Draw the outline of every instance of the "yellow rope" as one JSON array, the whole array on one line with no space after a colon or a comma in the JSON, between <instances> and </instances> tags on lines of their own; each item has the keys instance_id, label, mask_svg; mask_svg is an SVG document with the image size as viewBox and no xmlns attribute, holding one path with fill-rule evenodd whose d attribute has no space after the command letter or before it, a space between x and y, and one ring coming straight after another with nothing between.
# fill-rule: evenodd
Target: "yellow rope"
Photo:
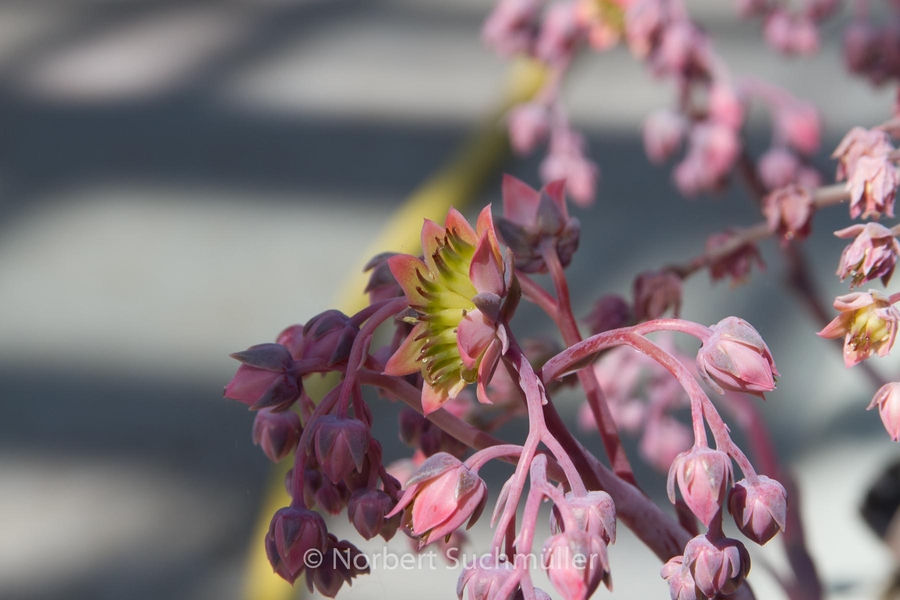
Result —
<instances>
[{"instance_id":1,"label":"yellow rope","mask_svg":"<svg viewBox=\"0 0 900 600\"><path fill-rule=\"evenodd\" d=\"M378 252L389 250L402 250L411 254L419 251L419 232L424 218L442 220L450 206L461 208L472 200L485 180L501 166L509 151L505 128L501 126L502 118L510 107L530 98L540 89L546 75L544 69L534 62L522 61L514 64L511 70L505 99L501 104L462 147L453 160L428 180L408 198L392 217L360 261L358 266L348 278L337 298L337 307L349 315L365 307L367 300L363 292L368 276L362 272L363 265ZM289 461L284 461L273 469L272 479L250 544L245 596L249 600L290 600L297 591L273 573L265 554L263 543L272 515L290 502L283 484ZM317 391L324 395L325 386L321 385L321 390L313 389L309 390L314 398Z\"/></svg>"}]
</instances>

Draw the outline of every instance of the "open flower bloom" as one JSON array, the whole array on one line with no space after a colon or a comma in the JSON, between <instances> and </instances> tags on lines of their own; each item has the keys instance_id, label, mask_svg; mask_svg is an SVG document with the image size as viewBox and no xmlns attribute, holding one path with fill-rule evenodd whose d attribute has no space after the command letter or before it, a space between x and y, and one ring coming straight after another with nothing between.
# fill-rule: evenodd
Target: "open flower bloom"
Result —
<instances>
[{"instance_id":1,"label":"open flower bloom","mask_svg":"<svg viewBox=\"0 0 900 600\"><path fill-rule=\"evenodd\" d=\"M887 285L894 270L900 250L900 245L891 230L880 224L871 222L866 224L858 224L835 232L836 236L843 239L854 239L844 250L841 257L837 275L843 280L849 276L851 277L851 288L880 277L883 284Z\"/></svg>"},{"instance_id":2,"label":"open flower bloom","mask_svg":"<svg viewBox=\"0 0 900 600\"><path fill-rule=\"evenodd\" d=\"M426 460L406 483L406 488L400 501L386 517L389 518L405 509L402 525L413 536L420 539L420 547L451 534L468 520L469 527L480 517L487 500L487 489L483 480L455 457L446 453L438 453Z\"/></svg>"},{"instance_id":3,"label":"open flower bloom","mask_svg":"<svg viewBox=\"0 0 900 600\"><path fill-rule=\"evenodd\" d=\"M835 150L831 157L839 161L835 178L839 181L850 178L855 170L859 159L865 156L872 157L884 156L894 149L890 141L890 137L886 132L879 130L869 130L859 127L853 127L845 136Z\"/></svg>"},{"instance_id":4,"label":"open flower bloom","mask_svg":"<svg viewBox=\"0 0 900 600\"><path fill-rule=\"evenodd\" d=\"M875 290L871 290L866 293L858 292L837 297L833 305L842 313L826 326L818 335L830 339L844 337L844 357L846 366L850 367L870 357L873 353L883 357L888 354L895 341L900 314L892 305L889 297Z\"/></svg>"},{"instance_id":5,"label":"open flower bloom","mask_svg":"<svg viewBox=\"0 0 900 600\"><path fill-rule=\"evenodd\" d=\"M884 155L879 157L863 156L858 160L854 169L847 182L847 188L850 193L850 217L855 218L879 218L883 215L894 217L893 209L898 188L900 184L900 176L893 162Z\"/></svg>"},{"instance_id":6,"label":"open flower bloom","mask_svg":"<svg viewBox=\"0 0 900 600\"><path fill-rule=\"evenodd\" d=\"M425 261L409 255L397 255L388 259L391 271L417 314L414 328L385 366L385 373L396 376L408 375L420 371L424 379L422 402L425 414L432 412L457 395L470 383L478 383L477 393L480 402L489 403L485 388L509 342L502 318L513 310L517 294L507 295L513 285L512 255L508 252L505 263L501 254L488 205L481 213L475 231L458 211L451 209L443 227L426 219L421 235Z\"/></svg>"}]
</instances>

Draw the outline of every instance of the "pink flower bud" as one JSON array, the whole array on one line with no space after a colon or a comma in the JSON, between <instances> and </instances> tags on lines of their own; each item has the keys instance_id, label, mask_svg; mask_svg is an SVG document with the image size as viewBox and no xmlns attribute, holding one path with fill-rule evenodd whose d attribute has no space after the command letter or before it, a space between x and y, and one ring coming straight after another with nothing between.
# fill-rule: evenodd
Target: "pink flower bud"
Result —
<instances>
[{"instance_id":1,"label":"pink flower bud","mask_svg":"<svg viewBox=\"0 0 900 600\"><path fill-rule=\"evenodd\" d=\"M303 324L295 324L288 327L281 332L276 339L276 343L286 347L289 351L292 357L296 360L301 360L303 353L303 337L302 333L303 329Z\"/></svg>"},{"instance_id":2,"label":"pink flower bud","mask_svg":"<svg viewBox=\"0 0 900 600\"><path fill-rule=\"evenodd\" d=\"M584 35L585 31L579 22L577 14L577 3L572 1L553 3L546 11L535 46L535 54L539 60L548 64L563 63L570 59L578 40Z\"/></svg>"},{"instance_id":3,"label":"pink flower bud","mask_svg":"<svg viewBox=\"0 0 900 600\"><path fill-rule=\"evenodd\" d=\"M345 540L338 541L334 535L329 534L326 550L318 567L307 569L306 581L308 590L311 594L314 589L325 597L335 598L345 582L350 586L354 578L362 574L368 574L370 570L368 560L358 548L351 543Z\"/></svg>"},{"instance_id":4,"label":"pink flower bud","mask_svg":"<svg viewBox=\"0 0 900 600\"><path fill-rule=\"evenodd\" d=\"M508 57L528 52L533 44L538 24L538 17L543 4L543 0L500 0L484 23L482 31L482 39L485 45L491 48L501 56Z\"/></svg>"},{"instance_id":5,"label":"pink flower bud","mask_svg":"<svg viewBox=\"0 0 900 600\"><path fill-rule=\"evenodd\" d=\"M735 88L728 84L719 82L711 85L709 92L708 108L709 116L712 120L736 131L740 130L744 123L745 113L744 105Z\"/></svg>"},{"instance_id":6,"label":"pink flower bud","mask_svg":"<svg viewBox=\"0 0 900 600\"><path fill-rule=\"evenodd\" d=\"M701 600L702 596L695 584L692 576L689 570L683 563L683 556L679 555L672 558L663 566L660 573L662 578L668 583L671 600Z\"/></svg>"},{"instance_id":7,"label":"pink flower bud","mask_svg":"<svg viewBox=\"0 0 900 600\"><path fill-rule=\"evenodd\" d=\"M890 217L895 216L893 210L898 188L900 184L900 177L896 165L885 155L880 156L864 156L859 158L853 171L849 177L847 187L850 193L850 214L852 218L879 218L883 215Z\"/></svg>"},{"instance_id":8,"label":"pink flower bud","mask_svg":"<svg viewBox=\"0 0 900 600\"><path fill-rule=\"evenodd\" d=\"M615 543L616 535L616 512L615 505L611 497L604 491L588 491L585 495L577 496L570 492L566 493L565 497L569 508L574 514L578 529L593 536L598 536L607 544ZM555 507L550 516L550 530L553 535L565 531L562 521Z\"/></svg>"},{"instance_id":9,"label":"pink flower bud","mask_svg":"<svg viewBox=\"0 0 900 600\"><path fill-rule=\"evenodd\" d=\"M716 182L727 177L736 161L741 149L740 141L736 133L732 128L715 122L706 121L694 126L691 132L689 151L686 160L695 160L702 164L709 181Z\"/></svg>"},{"instance_id":10,"label":"pink flower bud","mask_svg":"<svg viewBox=\"0 0 900 600\"><path fill-rule=\"evenodd\" d=\"M296 449L302 431L301 422L298 414L290 411L274 412L270 409L262 409L256 413L252 434L254 444L261 447L268 458L273 462L278 462L289 455Z\"/></svg>"},{"instance_id":11,"label":"pink flower bud","mask_svg":"<svg viewBox=\"0 0 900 600\"><path fill-rule=\"evenodd\" d=\"M511 145L514 152L520 155L526 155L530 153L547 138L550 126L550 117L547 107L536 102L530 102L517 105L511 110L507 118L507 123Z\"/></svg>"},{"instance_id":12,"label":"pink flower bud","mask_svg":"<svg viewBox=\"0 0 900 600\"><path fill-rule=\"evenodd\" d=\"M691 448L693 439L691 430L684 424L670 417L662 417L648 422L640 441L639 450L641 457L649 464L660 472L666 472L678 456Z\"/></svg>"},{"instance_id":13,"label":"pink flower bud","mask_svg":"<svg viewBox=\"0 0 900 600\"><path fill-rule=\"evenodd\" d=\"M806 239L810 233L812 217L815 211L815 206L812 193L806 188L796 185L787 185L789 186L777 189L766 196L763 201L763 213L766 218L770 232L778 233L784 242Z\"/></svg>"},{"instance_id":14,"label":"pink flower bud","mask_svg":"<svg viewBox=\"0 0 900 600\"><path fill-rule=\"evenodd\" d=\"M582 207L591 205L594 201L597 182L600 173L596 164L585 156L585 141L581 135L573 131L566 129L554 131L551 137L549 152L540 165L540 174L543 181L549 184L558 180L565 180L566 188L575 202Z\"/></svg>"},{"instance_id":15,"label":"pink flower bud","mask_svg":"<svg viewBox=\"0 0 900 600\"><path fill-rule=\"evenodd\" d=\"M686 544L683 560L684 564L690 571L698 589L705 597L714 598L719 594L726 595L731 594L740 586L750 569L750 557L745 547L739 541L726 538L711 540L706 534L694 538Z\"/></svg>"},{"instance_id":16,"label":"pink flower bud","mask_svg":"<svg viewBox=\"0 0 900 600\"><path fill-rule=\"evenodd\" d=\"M552 181L538 192L514 176L504 175L502 187L504 215L495 219L498 235L513 252L516 260L516 267L528 273L546 272L547 268L542 255L542 248L545 243L553 242L562 267L568 266L578 246L580 235L580 222L569 215L564 194L566 183L562 180Z\"/></svg>"},{"instance_id":17,"label":"pink flower bud","mask_svg":"<svg viewBox=\"0 0 900 600\"><path fill-rule=\"evenodd\" d=\"M890 352L896 338L900 314L893 306L889 297L875 290L871 290L867 293L858 292L837 297L834 302L834 307L840 311L839 315L816 335L829 339L844 337L844 356L846 367L851 367L874 354L884 357Z\"/></svg>"},{"instance_id":18,"label":"pink flower bud","mask_svg":"<svg viewBox=\"0 0 900 600\"><path fill-rule=\"evenodd\" d=\"M760 271L765 270L765 264L756 245L752 241L738 246L732 251L710 262L708 266L711 280L715 282L726 277L730 278L732 287L742 284L748 279L754 263ZM730 230L709 236L706 245L706 252L710 253L732 243L737 234Z\"/></svg>"},{"instance_id":19,"label":"pink flower bud","mask_svg":"<svg viewBox=\"0 0 900 600\"><path fill-rule=\"evenodd\" d=\"M469 527L479 518L487 499L485 482L456 458L446 453L438 453L426 460L409 480L401 500L387 516L390 517L404 510L403 525L414 537L420 538L420 548L450 534L468 520Z\"/></svg>"},{"instance_id":20,"label":"pink flower bud","mask_svg":"<svg viewBox=\"0 0 900 600\"><path fill-rule=\"evenodd\" d=\"M646 272L637 276L633 284L634 306L635 319L639 322L658 318L671 309L675 317L679 314L682 296L682 286L681 277L670 271L660 271L658 272Z\"/></svg>"},{"instance_id":21,"label":"pink flower bud","mask_svg":"<svg viewBox=\"0 0 900 600\"><path fill-rule=\"evenodd\" d=\"M894 442L900 441L900 383L891 382L884 385L877 391L872 401L868 407L869 410L877 406L879 410L880 416L885 428Z\"/></svg>"},{"instance_id":22,"label":"pink flower bud","mask_svg":"<svg viewBox=\"0 0 900 600\"><path fill-rule=\"evenodd\" d=\"M761 181L768 190L772 190L784 187L794 182L800 168L800 161L794 153L784 147L773 147L766 151L758 160L757 171Z\"/></svg>"},{"instance_id":23,"label":"pink flower bud","mask_svg":"<svg viewBox=\"0 0 900 600\"><path fill-rule=\"evenodd\" d=\"M643 123L643 139L645 152L652 163L659 164L665 162L680 149L687 130L687 122L682 116L671 110L657 110L650 114Z\"/></svg>"},{"instance_id":24,"label":"pink flower bud","mask_svg":"<svg viewBox=\"0 0 900 600\"><path fill-rule=\"evenodd\" d=\"M239 401L249 406L251 410L270 408L274 410L285 410L299 398L302 392L302 382L300 374L295 372L293 358L287 348L279 344L260 344L241 352L230 355L242 363L234 376L225 388L224 397Z\"/></svg>"},{"instance_id":25,"label":"pink flower bud","mask_svg":"<svg viewBox=\"0 0 900 600\"><path fill-rule=\"evenodd\" d=\"M380 533L385 523L385 515L389 513L393 507L392 499L384 492L376 489L371 490L361 489L353 493L346 508L349 520L364 539L369 540Z\"/></svg>"},{"instance_id":26,"label":"pink flower bud","mask_svg":"<svg viewBox=\"0 0 900 600\"><path fill-rule=\"evenodd\" d=\"M748 322L736 317L728 317L711 327L712 335L704 341L697 355L697 369L702 379L712 388L722 394L725 390L745 392L763 397L764 392L775 390L775 378L779 375L770 351L760 335Z\"/></svg>"},{"instance_id":27,"label":"pink flower bud","mask_svg":"<svg viewBox=\"0 0 900 600\"><path fill-rule=\"evenodd\" d=\"M602 297L595 303L593 308L584 320L588 327L592 335L626 326L629 322L631 317L631 308L627 301L622 297L614 294L610 294Z\"/></svg>"},{"instance_id":28,"label":"pink flower bud","mask_svg":"<svg viewBox=\"0 0 900 600\"><path fill-rule=\"evenodd\" d=\"M303 357L309 359L319 359L328 367L344 362L348 359L355 337L358 332L358 327L353 324L348 316L337 310L328 310L314 317L307 322L303 330L303 338L304 342Z\"/></svg>"},{"instance_id":29,"label":"pink flower bud","mask_svg":"<svg viewBox=\"0 0 900 600\"><path fill-rule=\"evenodd\" d=\"M846 134L831 156L839 161L835 177L839 181L850 178L855 172L858 161L863 157L880 157L892 152L894 148L887 133L880 130L869 130L859 127L854 127Z\"/></svg>"},{"instance_id":30,"label":"pink flower bud","mask_svg":"<svg viewBox=\"0 0 900 600\"><path fill-rule=\"evenodd\" d=\"M815 106L807 102L795 101L782 106L775 115L775 125L787 144L802 154L807 155L813 154L819 149L821 138L821 124L819 114Z\"/></svg>"},{"instance_id":31,"label":"pink flower bud","mask_svg":"<svg viewBox=\"0 0 900 600\"><path fill-rule=\"evenodd\" d=\"M900 245L891 230L880 224L871 222L864 225L858 224L835 232L836 236L843 239L854 238L852 242L845 248L841 256L837 274L842 280L851 275L851 288L878 278L887 286L895 267L900 250Z\"/></svg>"},{"instance_id":32,"label":"pink flower bud","mask_svg":"<svg viewBox=\"0 0 900 600\"><path fill-rule=\"evenodd\" d=\"M547 571L548 577L556 589L566 600L585 600L593 594L602 581L609 587L611 583L606 545L602 538L580 531L560 533L552 536L545 542L542 554L543 568Z\"/></svg>"},{"instance_id":33,"label":"pink flower bud","mask_svg":"<svg viewBox=\"0 0 900 600\"><path fill-rule=\"evenodd\" d=\"M653 56L652 65L656 73L662 75L666 74L679 75L685 74L696 62L700 47L704 40L703 36L687 19L681 19L673 22L661 30L657 50Z\"/></svg>"},{"instance_id":34,"label":"pink flower bud","mask_svg":"<svg viewBox=\"0 0 900 600\"><path fill-rule=\"evenodd\" d=\"M458 599L462 600L464 592L468 589L468 600L506 600L498 596L499 591L516 572L513 564L507 561L496 561L496 555L482 555L465 567L458 578L456 591ZM513 594L509 594L511 599Z\"/></svg>"},{"instance_id":35,"label":"pink flower bud","mask_svg":"<svg viewBox=\"0 0 900 600\"><path fill-rule=\"evenodd\" d=\"M756 481L751 483L745 478L736 483L729 496L729 509L739 530L748 538L758 544L764 545L780 531L784 531L787 514L787 493L784 487L776 480L760 475Z\"/></svg>"},{"instance_id":36,"label":"pink flower bud","mask_svg":"<svg viewBox=\"0 0 900 600\"><path fill-rule=\"evenodd\" d=\"M657 43L660 34L665 24L667 11L663 0L637 0L627 9L625 17L626 37L630 48L633 54L642 59L648 56Z\"/></svg>"},{"instance_id":37,"label":"pink flower bud","mask_svg":"<svg viewBox=\"0 0 900 600\"><path fill-rule=\"evenodd\" d=\"M327 531L324 521L318 513L302 508L285 507L276 512L271 521L266 540L267 552L274 571L291 583L303 572L305 555L311 550L324 551L326 547Z\"/></svg>"},{"instance_id":38,"label":"pink flower bud","mask_svg":"<svg viewBox=\"0 0 900 600\"><path fill-rule=\"evenodd\" d=\"M354 468L361 473L364 460L369 447L370 437L369 429L363 422L353 418L342 418L336 415L326 415L315 420L311 426L315 428L309 442L315 444L315 454L325 475L335 484L342 481Z\"/></svg>"},{"instance_id":39,"label":"pink flower bud","mask_svg":"<svg viewBox=\"0 0 900 600\"><path fill-rule=\"evenodd\" d=\"M670 468L667 483L667 490L670 501L675 504L675 481L687 505L703 524L708 527L721 509L732 480L731 458L724 452L704 447L696 446L689 451L678 456Z\"/></svg>"}]
</instances>

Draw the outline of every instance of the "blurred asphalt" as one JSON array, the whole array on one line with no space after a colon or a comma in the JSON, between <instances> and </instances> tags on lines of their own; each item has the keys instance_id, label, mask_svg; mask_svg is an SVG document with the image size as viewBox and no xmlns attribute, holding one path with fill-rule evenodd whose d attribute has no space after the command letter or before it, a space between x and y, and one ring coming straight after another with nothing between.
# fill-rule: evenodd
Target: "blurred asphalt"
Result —
<instances>
[{"instance_id":1,"label":"blurred asphalt","mask_svg":"<svg viewBox=\"0 0 900 600\"><path fill-rule=\"evenodd\" d=\"M477 32L490 2L372 1L0 0L0 386L4 391L0 428L0 599L239 599L245 549L266 478L267 463L250 441L251 417L240 404L221 400L221 388L235 369L227 353L270 339L283 327L328 308L338 286L395 206L450 155L465 134L498 101L504 65L480 46ZM838 351L812 334L818 327L778 285L783 275L776 247L765 247L769 270L738 291L697 278L688 285L683 317L711 323L731 313L748 319L765 335L784 376L764 407L781 451L800 473L812 548L835 598L870 598L890 573L890 558L856 517L863 488L897 452L866 405L872 392L856 372L845 373ZM668 104L671 92L650 77L622 51L579 63L566 99L604 173L598 203L590 210L573 209L583 224L582 248L569 271L581 315L602 292L628 292L633 274L697 252L714 230L756 222L755 210L739 190L721 198L684 202L670 186L668 170L649 167L639 144L639 123L648 110ZM877 124L890 110L890 93L876 93L842 73L832 24L822 56L810 61L780 61L761 45L754 27L737 24L728 2L691 2L737 73L766 76L822 106L828 127L821 159L852 124ZM617 598L667 597L654 560L625 534L611 551ZM380 573L359 581L348 597L416 597L442 586L441 597L453 594L454 572ZM806 248L826 299L846 291L832 275L842 244L829 233L850 222L844 210L833 209L817 217L817 233ZM535 184L538 157L510 162L506 169ZM758 561L753 578L760 598L778 598ZM480 200L499 202L499 173ZM767 138L762 118L752 143L761 150ZM526 307L516 320L529 329L536 313ZM886 374L899 368L895 359L877 364ZM647 477L648 490L660 494L661 480ZM766 548L768 558L779 565L778 549Z\"/></svg>"}]
</instances>

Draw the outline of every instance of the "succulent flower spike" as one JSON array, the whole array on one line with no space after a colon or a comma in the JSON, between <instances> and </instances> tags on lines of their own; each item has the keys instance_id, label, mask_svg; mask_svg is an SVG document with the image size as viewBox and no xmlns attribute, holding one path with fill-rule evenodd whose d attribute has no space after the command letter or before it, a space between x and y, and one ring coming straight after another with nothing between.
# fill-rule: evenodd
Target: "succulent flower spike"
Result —
<instances>
[{"instance_id":1,"label":"succulent flower spike","mask_svg":"<svg viewBox=\"0 0 900 600\"><path fill-rule=\"evenodd\" d=\"M477 383L477 398L483 403L490 403L485 388L509 342L503 322L511 315L519 296L510 252L503 258L495 233L489 205L480 213L475 231L458 211L451 209L443 227L426 219L422 232L424 261L409 255L396 255L389 259L390 269L417 314L413 330L387 363L385 373L396 376L408 375L420 371L424 379L422 402L426 415L458 395L469 383Z\"/></svg>"},{"instance_id":2,"label":"succulent flower spike","mask_svg":"<svg viewBox=\"0 0 900 600\"><path fill-rule=\"evenodd\" d=\"M828 339L844 337L844 357L846 366L851 367L875 354L882 357L888 354L896 338L900 314L892 305L889 297L875 290L871 290L867 293L858 292L837 297L833 305L842 313L829 323L818 335Z\"/></svg>"}]
</instances>

